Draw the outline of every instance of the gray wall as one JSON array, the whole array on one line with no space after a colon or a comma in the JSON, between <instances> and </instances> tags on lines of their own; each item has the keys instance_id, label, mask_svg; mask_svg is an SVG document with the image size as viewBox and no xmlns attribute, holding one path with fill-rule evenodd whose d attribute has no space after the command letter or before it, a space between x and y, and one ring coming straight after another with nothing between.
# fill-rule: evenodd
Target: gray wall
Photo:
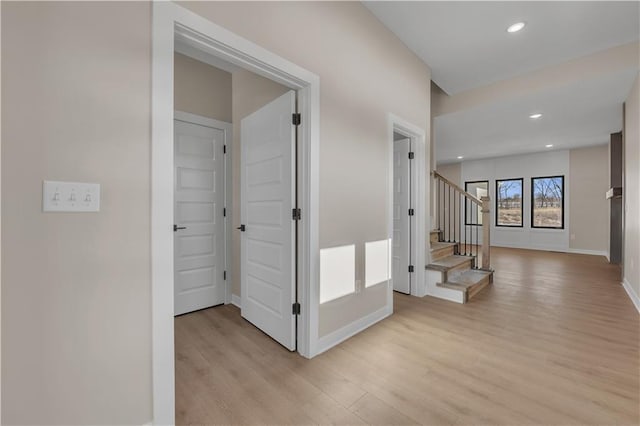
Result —
<instances>
[{"instance_id":1,"label":"gray wall","mask_svg":"<svg viewBox=\"0 0 640 426\"><path fill-rule=\"evenodd\" d=\"M151 421L150 155L151 11L150 3L2 3L2 12L2 313L2 423L141 424ZM216 23L321 76L320 183L320 248L346 244L357 244L357 279L364 279L364 242L387 239L387 170L388 164L387 115L389 111L425 129L429 135L430 70L358 2L266 2L262 3L200 2L183 4ZM76 180L102 183L102 210L96 214L42 214L41 209L42 179ZM322 314L320 327L325 334L377 309L381 300L376 293L365 291L346 299L343 305Z\"/></svg>"},{"instance_id":2,"label":"gray wall","mask_svg":"<svg viewBox=\"0 0 640 426\"><path fill-rule=\"evenodd\" d=\"M225 122L232 122L232 74L225 71L175 52L174 59L174 110L195 114Z\"/></svg>"},{"instance_id":3,"label":"gray wall","mask_svg":"<svg viewBox=\"0 0 640 426\"><path fill-rule=\"evenodd\" d=\"M570 234L570 249L583 250L605 253L609 252L609 211L608 207L609 201L604 197L609 185L608 145L597 146L570 150L570 174L565 185L569 185L571 196L570 202L567 206L568 210L565 215L569 214Z\"/></svg>"},{"instance_id":4,"label":"gray wall","mask_svg":"<svg viewBox=\"0 0 640 426\"><path fill-rule=\"evenodd\" d=\"M181 5L315 73L320 76L320 122L320 248L356 244L356 280L364 281L364 247L366 242L387 239L387 217L388 191L387 182L388 154L387 113L391 112L423 128L430 134L430 70L367 10L358 2L186 2ZM386 293L376 286L320 306L319 335L323 336L377 310L386 303ZM304 34L298 38L291 34Z\"/></svg>"},{"instance_id":5,"label":"gray wall","mask_svg":"<svg viewBox=\"0 0 640 426\"><path fill-rule=\"evenodd\" d=\"M525 190L524 197L524 227L505 230L492 226L492 245L513 246L517 247L575 251L604 255L608 252L609 234L609 216L608 203L604 195L608 188L609 180L608 150L607 144L564 151L557 151L489 159L465 161L461 163L439 165L437 169L439 173L464 189L465 181L489 180L489 196L491 200L491 219L495 222L495 179L523 177ZM565 176L565 230L530 230L530 177L535 176L542 176L560 174ZM457 215L450 220L457 224Z\"/></svg>"},{"instance_id":6,"label":"gray wall","mask_svg":"<svg viewBox=\"0 0 640 426\"><path fill-rule=\"evenodd\" d=\"M626 101L624 143L625 157L624 190L625 216L624 257L624 278L635 292L636 296L640 296L640 178L639 168L640 164L640 77L638 77Z\"/></svg>"},{"instance_id":7,"label":"gray wall","mask_svg":"<svg viewBox=\"0 0 640 426\"><path fill-rule=\"evenodd\" d=\"M12 3L2 2L2 406L2 424L144 424L151 419L150 171L150 3ZM43 213L41 205L42 181L46 179L97 182L103 186L100 213Z\"/></svg>"}]
</instances>

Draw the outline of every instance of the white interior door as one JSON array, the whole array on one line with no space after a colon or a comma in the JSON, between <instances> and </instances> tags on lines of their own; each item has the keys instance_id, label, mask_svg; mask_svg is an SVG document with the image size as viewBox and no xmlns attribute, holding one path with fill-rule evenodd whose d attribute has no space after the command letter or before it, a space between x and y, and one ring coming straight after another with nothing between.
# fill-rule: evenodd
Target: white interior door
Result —
<instances>
[{"instance_id":1,"label":"white interior door","mask_svg":"<svg viewBox=\"0 0 640 426\"><path fill-rule=\"evenodd\" d=\"M410 138L394 141L393 178L393 227L392 250L392 275L394 290L410 295L411 283L411 274L408 269L411 264L411 217L409 213L411 206L411 162L408 156L411 151Z\"/></svg>"},{"instance_id":2,"label":"white interior door","mask_svg":"<svg viewBox=\"0 0 640 426\"><path fill-rule=\"evenodd\" d=\"M178 315L224 303L226 292L224 279L225 259L225 240L223 211L224 205L224 157L225 129L210 127L178 120L174 120L174 127L174 269L174 314Z\"/></svg>"},{"instance_id":3,"label":"white interior door","mask_svg":"<svg viewBox=\"0 0 640 426\"><path fill-rule=\"evenodd\" d=\"M290 91L241 121L241 224L245 227L241 237L241 311L243 317L290 350L295 350L295 317L292 312L292 305L295 301L295 222L292 218L292 210L295 206L295 127L292 123L292 115L295 111L295 91Z\"/></svg>"}]
</instances>

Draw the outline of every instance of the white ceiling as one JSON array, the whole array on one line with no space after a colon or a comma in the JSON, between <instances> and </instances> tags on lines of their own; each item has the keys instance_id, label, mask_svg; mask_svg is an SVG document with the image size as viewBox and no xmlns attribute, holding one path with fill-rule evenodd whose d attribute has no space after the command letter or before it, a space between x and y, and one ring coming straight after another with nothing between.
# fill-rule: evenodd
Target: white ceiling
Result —
<instances>
[{"instance_id":1,"label":"white ceiling","mask_svg":"<svg viewBox=\"0 0 640 426\"><path fill-rule=\"evenodd\" d=\"M578 80L567 86L541 91L530 95L487 104L434 118L434 134L436 143L436 159L438 164L461 161L456 157L462 155L467 160L543 151L546 144L554 144L553 149L566 149L608 143L610 133L622 130L622 105L638 73L637 68L607 74L596 79ZM538 111L543 113L542 119L530 120L529 115Z\"/></svg>"},{"instance_id":2,"label":"white ceiling","mask_svg":"<svg viewBox=\"0 0 640 426\"><path fill-rule=\"evenodd\" d=\"M483 1L467 2L442 2L366 1L365 6L372 12L432 69L432 80L450 95L510 78L551 65L637 40L640 31L639 2L579 1L487 2ZM508 25L523 20L528 24L522 31L512 34L505 32Z\"/></svg>"}]
</instances>

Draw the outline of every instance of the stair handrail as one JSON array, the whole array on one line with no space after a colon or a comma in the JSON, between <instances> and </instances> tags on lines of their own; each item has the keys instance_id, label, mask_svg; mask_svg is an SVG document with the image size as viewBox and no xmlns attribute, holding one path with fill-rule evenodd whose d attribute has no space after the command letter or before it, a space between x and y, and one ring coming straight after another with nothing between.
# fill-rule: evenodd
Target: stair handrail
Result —
<instances>
[{"instance_id":1,"label":"stair handrail","mask_svg":"<svg viewBox=\"0 0 640 426\"><path fill-rule=\"evenodd\" d=\"M457 191L461 193L467 198L468 198L479 206L482 207L482 201L466 191L440 174L436 171L432 171L432 175L445 182L452 187Z\"/></svg>"},{"instance_id":2,"label":"stair handrail","mask_svg":"<svg viewBox=\"0 0 640 426\"><path fill-rule=\"evenodd\" d=\"M473 230L470 230L470 255L477 259L478 255L478 228L482 227L482 232L483 240L481 245L482 255L482 266L480 269L491 271L490 260L490 218L491 210L490 197L484 196L480 199L464 190L459 186L434 170L430 174L436 179L441 181L445 190L447 184L454 192L457 192L467 200L481 208L479 209L482 216L482 224L475 227L476 235L475 256L473 253L474 249L473 240ZM461 229L463 228L462 208L459 199L456 208L456 199L454 196L453 205L454 216L457 208L459 218L453 221L453 240L456 241L456 226ZM440 184L438 184L437 197L438 198L436 210L438 226L440 227L441 210L439 206L440 198ZM467 251L467 228L466 217L464 220L464 227L465 255ZM451 231L451 218L447 212L449 219L449 229L447 234L443 229L443 233L448 235L447 240L450 241ZM451 205L451 194L448 198L449 206L445 211L449 212ZM447 224L447 216L444 220L445 228ZM446 192L442 197L444 202ZM461 231L457 236L461 238Z\"/></svg>"}]
</instances>

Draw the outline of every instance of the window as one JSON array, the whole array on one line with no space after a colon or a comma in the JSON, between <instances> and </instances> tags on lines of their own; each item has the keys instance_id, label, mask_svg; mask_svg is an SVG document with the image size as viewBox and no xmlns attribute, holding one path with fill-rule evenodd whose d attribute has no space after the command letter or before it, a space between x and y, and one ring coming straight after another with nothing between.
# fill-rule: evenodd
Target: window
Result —
<instances>
[{"instance_id":1,"label":"window","mask_svg":"<svg viewBox=\"0 0 640 426\"><path fill-rule=\"evenodd\" d=\"M469 181L465 183L465 191L469 193L480 200L482 196L483 197L488 195L488 181ZM477 211L473 211L472 206L467 206L468 203L465 203L465 225L482 225L482 210L481 206L476 206Z\"/></svg>"},{"instance_id":2,"label":"window","mask_svg":"<svg viewBox=\"0 0 640 426\"><path fill-rule=\"evenodd\" d=\"M564 229L564 176L552 176L550 177L535 177L531 179L532 196L531 205L531 228L541 228Z\"/></svg>"},{"instance_id":3,"label":"window","mask_svg":"<svg viewBox=\"0 0 640 426\"><path fill-rule=\"evenodd\" d=\"M523 178L514 179L496 180L496 226L515 227L523 227Z\"/></svg>"}]
</instances>

